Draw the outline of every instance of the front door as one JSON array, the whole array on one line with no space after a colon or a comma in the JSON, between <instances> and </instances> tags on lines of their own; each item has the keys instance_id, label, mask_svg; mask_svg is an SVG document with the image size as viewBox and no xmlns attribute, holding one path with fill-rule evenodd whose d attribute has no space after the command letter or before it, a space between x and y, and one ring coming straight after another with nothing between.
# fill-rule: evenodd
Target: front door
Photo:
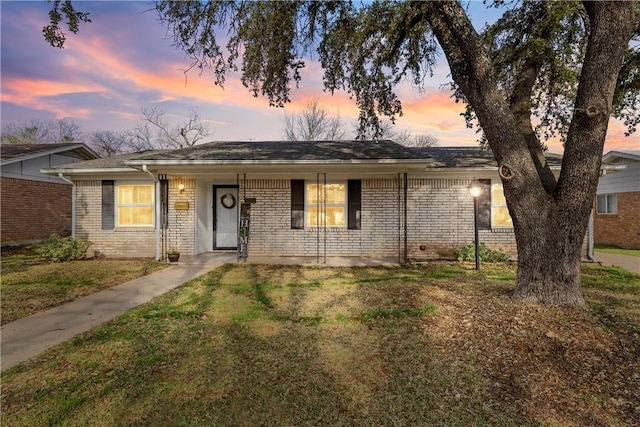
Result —
<instances>
[{"instance_id":1,"label":"front door","mask_svg":"<svg viewBox=\"0 0 640 427\"><path fill-rule=\"evenodd\" d=\"M214 210L213 214L214 222L214 249L237 249L238 214L239 205L238 200L238 190L236 186L213 186Z\"/></svg>"}]
</instances>

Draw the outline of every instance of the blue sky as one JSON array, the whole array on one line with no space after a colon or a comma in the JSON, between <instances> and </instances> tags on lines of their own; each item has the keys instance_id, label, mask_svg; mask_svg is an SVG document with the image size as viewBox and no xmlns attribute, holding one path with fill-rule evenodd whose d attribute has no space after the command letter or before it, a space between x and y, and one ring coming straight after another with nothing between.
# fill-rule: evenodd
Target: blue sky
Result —
<instances>
[{"instance_id":1,"label":"blue sky","mask_svg":"<svg viewBox=\"0 0 640 427\"><path fill-rule=\"evenodd\" d=\"M41 29L47 22L50 5L43 1L14 2L4 0L0 3L1 59L1 102L0 117L2 124L39 119L66 119L78 124L83 131L131 129L142 121L141 107L156 107L167 113L167 118L177 123L184 119L195 107L212 132L208 140L273 140L282 138L282 123L285 112L294 112L304 106L310 99L319 98L320 103L338 112L350 130L357 117L357 109L345 92L332 96L322 91L321 69L314 63L307 63L300 88L293 91L291 104L285 109L269 107L266 98L254 98L241 84L237 76L228 77L224 90L214 85L212 73L207 70L201 75L193 71L185 75L189 62L183 53L174 48L151 5L147 2L76 2L77 8L90 13L91 24L82 24L78 35L69 35L64 50L52 48L44 40ZM475 144L477 136L474 130L466 129L461 113L463 106L454 102L449 91L441 87L447 80L448 70L443 60L421 94L407 85L398 88L405 115L399 119L396 127L417 134L430 134L438 138L442 146ZM478 27L495 18L495 11L487 11L479 0L469 3L470 15ZM622 139L623 127L614 123L611 127L605 152L618 146L631 145L631 138ZM552 142L552 151L560 152L562 147Z\"/></svg>"}]
</instances>

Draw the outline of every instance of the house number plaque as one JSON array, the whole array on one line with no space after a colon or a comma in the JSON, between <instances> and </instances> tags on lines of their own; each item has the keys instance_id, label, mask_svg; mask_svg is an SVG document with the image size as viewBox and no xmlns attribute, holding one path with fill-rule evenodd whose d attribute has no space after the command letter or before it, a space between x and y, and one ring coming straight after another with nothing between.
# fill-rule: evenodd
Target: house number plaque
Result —
<instances>
[{"instance_id":1,"label":"house number plaque","mask_svg":"<svg viewBox=\"0 0 640 427\"><path fill-rule=\"evenodd\" d=\"M177 210L189 210L190 204L189 206L189 202L175 202L174 205L174 209Z\"/></svg>"}]
</instances>

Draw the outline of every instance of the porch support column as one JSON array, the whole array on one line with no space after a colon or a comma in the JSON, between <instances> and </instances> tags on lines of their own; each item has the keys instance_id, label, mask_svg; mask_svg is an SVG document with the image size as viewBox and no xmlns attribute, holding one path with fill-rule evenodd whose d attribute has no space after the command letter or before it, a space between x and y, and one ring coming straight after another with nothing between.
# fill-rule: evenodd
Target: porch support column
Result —
<instances>
[{"instance_id":1,"label":"porch support column","mask_svg":"<svg viewBox=\"0 0 640 427\"><path fill-rule=\"evenodd\" d=\"M246 202L246 198L247 178L246 173L236 173L236 182L238 194L238 201L237 203L238 207L236 211L237 217L237 222L236 220L237 228L237 236L236 253L237 255L236 262L240 262L241 257L245 263L246 262L247 254L241 254L241 210L242 205Z\"/></svg>"},{"instance_id":2,"label":"porch support column","mask_svg":"<svg viewBox=\"0 0 640 427\"><path fill-rule=\"evenodd\" d=\"M398 173L397 180L397 204L398 210L397 214L398 226L398 263L408 263L408 229L407 224L408 212L407 208L408 190L408 174L406 173Z\"/></svg>"},{"instance_id":3,"label":"porch support column","mask_svg":"<svg viewBox=\"0 0 640 427\"><path fill-rule=\"evenodd\" d=\"M317 262L320 263L321 230L322 226L322 240L323 260L322 262L326 264L326 244L327 240L326 217L326 205L327 201L326 186L327 182L326 173L317 173L317 198L318 208L316 214L317 236Z\"/></svg>"}]
</instances>

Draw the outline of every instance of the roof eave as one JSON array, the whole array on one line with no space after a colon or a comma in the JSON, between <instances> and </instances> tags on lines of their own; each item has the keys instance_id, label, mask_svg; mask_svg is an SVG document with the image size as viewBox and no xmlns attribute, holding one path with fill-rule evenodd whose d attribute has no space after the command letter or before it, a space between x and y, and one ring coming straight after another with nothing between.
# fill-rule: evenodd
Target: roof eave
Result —
<instances>
[{"instance_id":1,"label":"roof eave","mask_svg":"<svg viewBox=\"0 0 640 427\"><path fill-rule=\"evenodd\" d=\"M141 171L138 169L128 167L126 168L95 168L79 169L67 168L45 169L41 169L40 172L44 174L57 176L60 172L66 175L81 175L113 173L138 173Z\"/></svg>"},{"instance_id":2,"label":"roof eave","mask_svg":"<svg viewBox=\"0 0 640 427\"><path fill-rule=\"evenodd\" d=\"M144 160L137 159L125 161L125 164L133 167L145 165L150 166L193 166L226 165L224 166L239 165L243 166L252 165L256 165L260 166L267 165L322 165L329 164L334 165L341 164L345 165L364 164L368 165L379 164L417 164L432 163L434 159L363 159L341 160L334 159L332 160Z\"/></svg>"}]
</instances>

